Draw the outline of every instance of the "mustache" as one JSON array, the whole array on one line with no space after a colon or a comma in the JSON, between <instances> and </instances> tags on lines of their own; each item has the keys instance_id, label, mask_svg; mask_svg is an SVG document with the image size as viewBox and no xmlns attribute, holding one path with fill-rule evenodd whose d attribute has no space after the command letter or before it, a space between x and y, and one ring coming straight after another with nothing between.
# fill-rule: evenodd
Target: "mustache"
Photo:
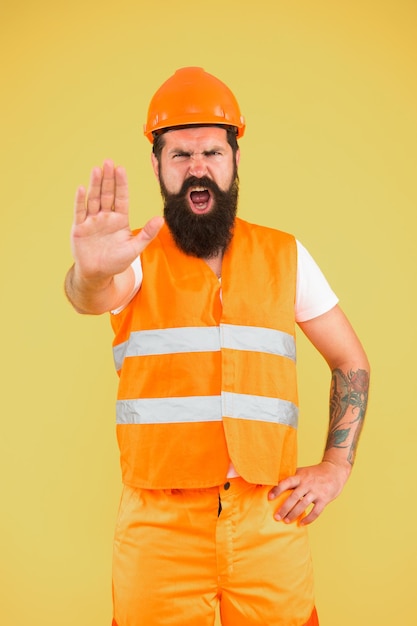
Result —
<instances>
[{"instance_id":1,"label":"mustache","mask_svg":"<svg viewBox=\"0 0 417 626\"><path fill-rule=\"evenodd\" d=\"M194 176L189 176L183 183L180 190L177 194L172 194L176 197L179 198L184 196L190 188L197 187L203 187L211 191L215 194L220 194L218 195L225 194L214 181L207 177L198 178Z\"/></svg>"}]
</instances>

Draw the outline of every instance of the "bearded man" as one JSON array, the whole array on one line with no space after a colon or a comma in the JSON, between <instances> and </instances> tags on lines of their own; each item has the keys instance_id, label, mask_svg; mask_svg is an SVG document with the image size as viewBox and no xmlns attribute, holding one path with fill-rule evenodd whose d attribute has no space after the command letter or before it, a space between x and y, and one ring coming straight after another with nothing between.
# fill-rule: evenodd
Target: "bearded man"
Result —
<instances>
[{"instance_id":1,"label":"bearded man","mask_svg":"<svg viewBox=\"0 0 417 626\"><path fill-rule=\"evenodd\" d=\"M370 368L364 350L321 271L293 235L245 222L237 217L239 146L246 125L230 88L200 68L181 68L152 97L144 133L153 144L152 164L164 202L164 218L154 217L139 232L130 230L128 218L128 186L125 170L109 161L92 171L88 193L80 186L76 196L72 246L75 263L66 276L66 294L77 311L88 314L110 313L115 336L113 348L117 372L120 378L117 403L117 430L124 486L114 544L113 578L114 626L213 626L218 607L223 626L317 626L317 620L307 528L340 493L350 473L366 409ZM322 460L312 467L297 468L298 404L295 359L295 326L296 322L327 362L331 370L329 436Z\"/></svg>"}]
</instances>

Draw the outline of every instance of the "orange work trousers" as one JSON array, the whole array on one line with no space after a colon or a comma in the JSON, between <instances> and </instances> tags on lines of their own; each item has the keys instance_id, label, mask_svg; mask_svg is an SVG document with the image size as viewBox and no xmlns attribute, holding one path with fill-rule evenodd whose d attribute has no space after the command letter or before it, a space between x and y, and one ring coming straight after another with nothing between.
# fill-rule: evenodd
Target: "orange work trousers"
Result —
<instances>
[{"instance_id":1,"label":"orange work trousers","mask_svg":"<svg viewBox=\"0 0 417 626\"><path fill-rule=\"evenodd\" d=\"M319 626L314 601L312 565L306 528L297 523L287 524L273 520L273 513L279 505L279 500L269 501L267 495L270 487L247 484L242 478L234 478L217 487L203 489L155 490L124 488L115 535L113 565L113 626L213 626L218 605L222 626Z\"/></svg>"}]
</instances>

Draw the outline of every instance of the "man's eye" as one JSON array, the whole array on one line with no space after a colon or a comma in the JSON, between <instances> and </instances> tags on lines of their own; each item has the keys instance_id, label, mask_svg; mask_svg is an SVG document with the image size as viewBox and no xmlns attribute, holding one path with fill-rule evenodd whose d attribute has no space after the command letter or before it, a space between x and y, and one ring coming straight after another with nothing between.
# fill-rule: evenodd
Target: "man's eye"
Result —
<instances>
[{"instance_id":1,"label":"man's eye","mask_svg":"<svg viewBox=\"0 0 417 626\"><path fill-rule=\"evenodd\" d=\"M173 159L178 160L185 159L189 157L190 155L187 153L179 152L173 154Z\"/></svg>"}]
</instances>

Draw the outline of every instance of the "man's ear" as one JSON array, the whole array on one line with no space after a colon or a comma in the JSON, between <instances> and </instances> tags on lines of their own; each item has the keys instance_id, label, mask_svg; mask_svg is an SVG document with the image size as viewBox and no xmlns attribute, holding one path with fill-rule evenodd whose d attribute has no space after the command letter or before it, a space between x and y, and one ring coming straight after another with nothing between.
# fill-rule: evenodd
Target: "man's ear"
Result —
<instances>
[{"instance_id":1,"label":"man's ear","mask_svg":"<svg viewBox=\"0 0 417 626\"><path fill-rule=\"evenodd\" d=\"M151 160L153 171L158 181L159 179L159 162L154 153L151 153Z\"/></svg>"}]
</instances>

